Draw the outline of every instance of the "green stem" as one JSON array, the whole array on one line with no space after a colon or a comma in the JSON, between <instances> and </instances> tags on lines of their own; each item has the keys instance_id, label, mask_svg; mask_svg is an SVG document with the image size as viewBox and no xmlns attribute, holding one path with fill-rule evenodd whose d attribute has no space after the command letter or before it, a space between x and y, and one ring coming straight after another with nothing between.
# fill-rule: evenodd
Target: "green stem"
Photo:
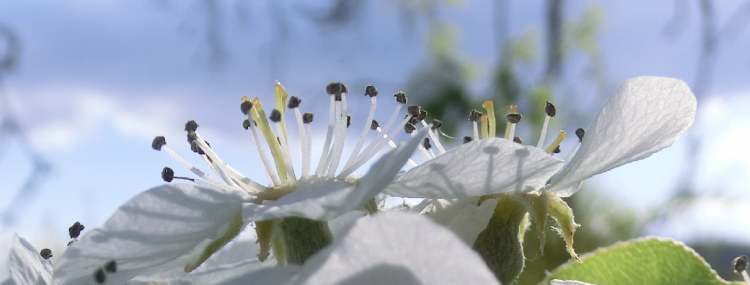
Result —
<instances>
[{"instance_id":1,"label":"green stem","mask_svg":"<svg viewBox=\"0 0 750 285\"><path fill-rule=\"evenodd\" d=\"M279 228L283 237L286 255L286 261L291 264L302 264L313 255L332 242L332 235L327 223L325 222L295 217L281 219L279 224Z\"/></svg>"}]
</instances>

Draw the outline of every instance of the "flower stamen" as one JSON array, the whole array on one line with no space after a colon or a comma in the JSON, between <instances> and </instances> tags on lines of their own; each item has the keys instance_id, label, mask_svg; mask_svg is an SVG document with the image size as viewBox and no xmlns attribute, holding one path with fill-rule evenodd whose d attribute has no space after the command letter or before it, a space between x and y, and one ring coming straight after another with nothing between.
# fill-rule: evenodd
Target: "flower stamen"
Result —
<instances>
[{"instance_id":1,"label":"flower stamen","mask_svg":"<svg viewBox=\"0 0 750 285\"><path fill-rule=\"evenodd\" d=\"M333 85L336 83L332 83L327 86L327 92L330 98L329 101L329 116L327 129L326 136L316 170L315 174L318 176L321 176L325 170L327 163L330 147L331 141L333 138L333 134L335 126L335 122L336 110L337 104L333 93Z\"/></svg>"},{"instance_id":2,"label":"flower stamen","mask_svg":"<svg viewBox=\"0 0 750 285\"><path fill-rule=\"evenodd\" d=\"M546 152L551 154L554 153L558 153L560 152L559 147L563 140L567 137L567 133L566 132L561 130L555 140L548 146L545 149Z\"/></svg>"},{"instance_id":3,"label":"flower stamen","mask_svg":"<svg viewBox=\"0 0 750 285\"><path fill-rule=\"evenodd\" d=\"M278 138L271 129L261 103L259 99L256 97L252 99L252 108L250 111L250 119L256 123L256 127L259 129L265 140L270 150L275 163L277 172L281 183L287 183L290 176L287 172L287 168L284 162L281 148ZM246 101L246 98L242 99Z\"/></svg>"},{"instance_id":4,"label":"flower stamen","mask_svg":"<svg viewBox=\"0 0 750 285\"><path fill-rule=\"evenodd\" d=\"M546 102L545 111L546 115L543 123L539 139L537 143L537 148L542 148L543 145L546 140L547 133L549 124L551 120L556 114L556 110L555 106L551 103L550 102Z\"/></svg>"},{"instance_id":5,"label":"flower stamen","mask_svg":"<svg viewBox=\"0 0 750 285\"><path fill-rule=\"evenodd\" d=\"M243 123L243 127L247 125L247 129L250 129L253 138L253 142L260 157L265 170L267 175L273 184L274 185L280 185L279 179L276 174L271 168L271 164L268 158L262 148L260 139L258 133L257 129L257 124L254 120L251 122L251 116L248 114L249 119L245 120L246 124ZM250 103L248 100L244 102Z\"/></svg>"},{"instance_id":6,"label":"flower stamen","mask_svg":"<svg viewBox=\"0 0 750 285\"><path fill-rule=\"evenodd\" d=\"M287 107L293 111L295 116L297 126L300 139L300 149L302 157L302 177L309 177L310 159L310 139L307 129L307 125L306 121L299 108L301 101L298 97L292 96L289 100ZM312 120L312 114L310 114L310 123Z\"/></svg>"},{"instance_id":7,"label":"flower stamen","mask_svg":"<svg viewBox=\"0 0 750 285\"><path fill-rule=\"evenodd\" d=\"M482 115L479 111L473 110L469 113L468 117L471 122L472 122L473 132L473 140L478 140L479 138L480 140L478 123Z\"/></svg>"},{"instance_id":8,"label":"flower stamen","mask_svg":"<svg viewBox=\"0 0 750 285\"><path fill-rule=\"evenodd\" d=\"M152 148L158 151L162 151L168 154L172 159L176 161L191 172L202 179L208 180L212 180L205 172L194 166L175 151L168 146L164 137L162 136L158 136L154 138L152 144Z\"/></svg>"},{"instance_id":9,"label":"flower stamen","mask_svg":"<svg viewBox=\"0 0 750 285\"><path fill-rule=\"evenodd\" d=\"M488 137L492 137L491 138L496 136L496 119L494 109L494 105L493 101L489 100L487 100L483 102L483 107L485 110L485 114L487 115L488 125Z\"/></svg>"},{"instance_id":10,"label":"flower stamen","mask_svg":"<svg viewBox=\"0 0 750 285\"><path fill-rule=\"evenodd\" d=\"M518 105L510 105L506 114L506 119L507 121L505 133L505 139L512 140L515 136L515 130L516 126L520 121L522 119L522 115L518 111Z\"/></svg>"},{"instance_id":11,"label":"flower stamen","mask_svg":"<svg viewBox=\"0 0 750 285\"><path fill-rule=\"evenodd\" d=\"M293 169L289 152L288 141L285 139L276 137L278 142L279 142L281 150L282 158L287 171L292 181L296 180L296 176ZM283 115L281 111L277 109L273 109L269 118L273 124L275 129L279 133L285 133L285 127L283 123Z\"/></svg>"},{"instance_id":12,"label":"flower stamen","mask_svg":"<svg viewBox=\"0 0 750 285\"><path fill-rule=\"evenodd\" d=\"M288 145L288 136L286 126L286 121L284 116L285 114L285 108L287 104L288 94L280 82L276 81L274 91L275 94L276 108L280 113L280 125L279 130L280 128L279 134L280 133L284 143Z\"/></svg>"},{"instance_id":13,"label":"flower stamen","mask_svg":"<svg viewBox=\"0 0 750 285\"><path fill-rule=\"evenodd\" d=\"M334 142L332 146L332 155L328 163L327 177L333 177L338 167L343 150L347 133L349 118L348 114L347 94L345 85L341 84L340 92L336 94L340 100L337 100L338 104L337 112L336 116L337 122L334 135Z\"/></svg>"},{"instance_id":14,"label":"flower stamen","mask_svg":"<svg viewBox=\"0 0 750 285\"><path fill-rule=\"evenodd\" d=\"M173 174L175 174L173 170L172 169L168 167L164 167L161 173L161 178L166 182L170 182L174 180L174 179L190 181L191 182L195 182L195 179L187 177L180 176L176 176Z\"/></svg>"},{"instance_id":15,"label":"flower stamen","mask_svg":"<svg viewBox=\"0 0 750 285\"><path fill-rule=\"evenodd\" d=\"M378 92L374 85L368 85L365 89L365 95L370 97L370 105L367 117L355 146L350 155L347 161L344 166L345 169L350 167L356 157L359 156L360 152L361 151L365 140L367 136L368 130L373 121L376 109L376 105Z\"/></svg>"}]
</instances>

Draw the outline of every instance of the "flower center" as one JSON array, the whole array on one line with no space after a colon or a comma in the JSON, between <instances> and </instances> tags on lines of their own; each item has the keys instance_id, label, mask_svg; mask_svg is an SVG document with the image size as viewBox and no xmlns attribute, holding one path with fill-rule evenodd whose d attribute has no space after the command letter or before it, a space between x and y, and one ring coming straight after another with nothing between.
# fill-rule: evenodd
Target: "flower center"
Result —
<instances>
[{"instance_id":1,"label":"flower center","mask_svg":"<svg viewBox=\"0 0 750 285\"><path fill-rule=\"evenodd\" d=\"M329 100L329 108L325 139L323 143L317 165L312 168L312 133L313 113L302 113L302 100L294 96L290 97L280 82L275 85L275 105L268 115L258 98L242 97L240 108L244 116L242 127L249 131L269 183L267 187L246 177L224 161L198 131L199 125L194 121L186 122L185 129L191 150L202 158L215 174L211 175L194 166L169 146L165 138L160 136L153 139L152 148L164 152L195 175L197 178L176 176L174 170L167 167L162 170L162 178L167 182L181 180L226 191L240 191L251 195L260 200L275 200L296 189L297 184L321 180L349 181L352 174L385 150L396 148L398 135L403 131L414 137L414 131L420 128L427 128L429 136L419 148L425 160L434 158L436 154L444 153L445 149L439 139L441 122L435 120L431 125L426 122L427 112L418 106L408 106L406 115L401 111L407 103L406 93L399 91L394 94L396 105L384 126L375 120L378 90L372 85L366 87L364 96L369 97L369 110L361 128L354 147L346 160L343 153L347 138L347 132L353 121L348 106L348 89L343 83L334 82L325 87ZM301 171L296 173L292 161L294 150L289 139L286 117L287 113L292 113L297 126ZM415 161L409 160L411 166L416 166Z\"/></svg>"}]
</instances>

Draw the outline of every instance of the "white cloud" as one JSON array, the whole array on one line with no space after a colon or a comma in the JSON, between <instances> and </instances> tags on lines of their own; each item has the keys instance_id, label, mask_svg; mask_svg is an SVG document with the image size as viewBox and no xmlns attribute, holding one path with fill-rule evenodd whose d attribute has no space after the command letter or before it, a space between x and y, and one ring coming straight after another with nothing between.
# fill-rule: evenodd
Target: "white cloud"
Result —
<instances>
[{"instance_id":1,"label":"white cloud","mask_svg":"<svg viewBox=\"0 0 750 285\"><path fill-rule=\"evenodd\" d=\"M79 143L97 138L91 137L102 128L112 128L113 131L126 136L139 137L152 137L156 134L163 134L170 130L169 126L179 125L176 103L167 101L168 96L142 96L137 99L128 99L128 95L105 90L75 87L57 87L31 90L12 90L11 97L16 111L32 144L43 151L56 150L66 150L74 147ZM172 128L174 133L180 131Z\"/></svg>"}]
</instances>

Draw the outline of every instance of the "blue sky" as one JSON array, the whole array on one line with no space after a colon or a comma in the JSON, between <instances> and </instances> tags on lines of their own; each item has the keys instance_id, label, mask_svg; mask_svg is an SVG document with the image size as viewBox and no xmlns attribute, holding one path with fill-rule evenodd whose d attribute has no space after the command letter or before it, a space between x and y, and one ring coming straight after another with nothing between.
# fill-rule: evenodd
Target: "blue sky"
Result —
<instances>
[{"instance_id":1,"label":"blue sky","mask_svg":"<svg viewBox=\"0 0 750 285\"><path fill-rule=\"evenodd\" d=\"M162 154L149 149L152 136L164 134L173 141L183 140L182 126L187 119L199 120L203 131L233 165L259 180L263 180L252 145L240 126L239 99L243 94L270 100L274 80L282 81L291 94L302 97L307 107L320 112L325 105L318 100L326 83L337 79L356 87L374 81L385 94L405 87L411 73L427 61L424 18L417 18L412 28L406 30L399 3L416 3L409 1L368 1L352 23L344 27L321 27L312 25L303 12L327 7L329 1L291 2L253 1L240 6L246 17L236 17L237 1L220 1L220 29L227 56L224 66L206 68L209 53L205 41L205 1L53 1L33 0L0 2L0 21L15 28L22 40L22 55L19 69L5 79L5 89L32 143L53 166L50 178L44 181L38 193L18 206L22 213L8 230L17 231L39 244L55 244L66 238L66 227L77 219L88 226L100 225L119 204L136 194L160 183L159 172L164 165L175 165ZM696 7L688 5L680 23L681 32L668 37L663 30L675 9L672 1L585 1L570 3L565 12L572 20L590 6L600 7L604 13L602 32L598 39L609 81L615 84L633 75L664 75L693 81L699 49L699 17ZM737 202L746 201L742 184L750 169L750 157L742 152L742 142L748 139L746 111L750 57L745 51L750 43L743 25L721 37L711 97L701 103L701 120L694 129L708 138L708 147L701 160L700 188L724 188ZM645 160L602 175L589 183L626 204L637 208L654 205L664 199L672 189L684 157L684 140L672 148ZM457 31L456 54L471 64L474 75L470 88L480 94L486 88L493 64L497 59L491 37L492 1L461 1L455 4L440 3L439 17ZM0 209L4 208L31 168L18 143L11 141L0 156ZM542 36L543 1L510 1L510 32L513 37L529 32ZM565 78L578 84L587 59L579 53L572 53ZM742 1L723 1L716 11L721 27L741 5ZM605 96L586 91L573 97L590 106L599 106ZM718 230L712 225L723 218L718 213L713 221L708 217L704 231L737 240L736 233ZM655 230L655 233L690 238L677 219L673 230ZM537 66L524 71L533 77L541 71ZM352 105L366 106L365 99L353 99ZM593 108L583 118L590 121L597 108ZM383 116L393 107L381 103ZM286 29L279 29L278 18L284 18ZM574 106L578 102L562 102Z\"/></svg>"}]
</instances>

